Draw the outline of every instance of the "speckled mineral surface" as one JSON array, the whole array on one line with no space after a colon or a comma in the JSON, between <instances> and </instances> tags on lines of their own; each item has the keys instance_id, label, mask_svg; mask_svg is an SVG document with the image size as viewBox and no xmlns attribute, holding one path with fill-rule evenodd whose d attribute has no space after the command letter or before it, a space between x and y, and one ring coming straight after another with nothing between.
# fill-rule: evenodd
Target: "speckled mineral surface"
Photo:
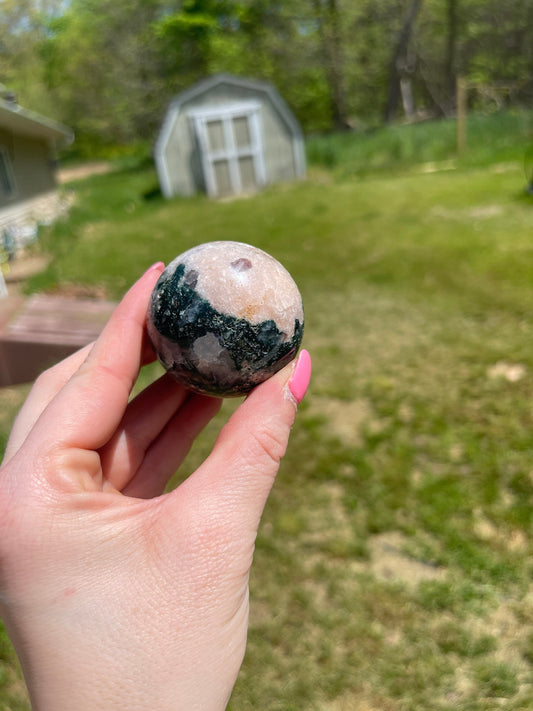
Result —
<instances>
[{"instance_id":1,"label":"speckled mineral surface","mask_svg":"<svg viewBox=\"0 0 533 711\"><path fill-rule=\"evenodd\" d=\"M304 322L302 301L298 288L287 270L269 254L250 245L238 242L222 241L202 244L178 256L164 270L153 291L147 319L148 331L154 349L162 365L184 386L194 391L223 397L243 395L278 371L294 358L302 342Z\"/></svg>"}]
</instances>

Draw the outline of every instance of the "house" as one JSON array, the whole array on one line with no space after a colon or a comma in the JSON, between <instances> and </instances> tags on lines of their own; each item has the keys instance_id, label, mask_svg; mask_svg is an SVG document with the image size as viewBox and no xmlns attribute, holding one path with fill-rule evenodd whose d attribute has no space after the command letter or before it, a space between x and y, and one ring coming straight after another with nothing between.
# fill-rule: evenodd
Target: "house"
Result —
<instances>
[{"instance_id":1,"label":"house","mask_svg":"<svg viewBox=\"0 0 533 711\"><path fill-rule=\"evenodd\" d=\"M303 135L299 123L276 89L269 83L222 74L218 74L200 82L176 96L169 106L155 146L155 159L161 190L165 197L180 195L189 196L202 191L213 197L222 197L236 193L253 192L269 184L297 179L305 175L306 167Z\"/></svg>"},{"instance_id":2,"label":"house","mask_svg":"<svg viewBox=\"0 0 533 711\"><path fill-rule=\"evenodd\" d=\"M54 156L57 150L69 144L73 139L73 133L65 126L19 106L12 95L0 90L0 236L5 234L7 229L22 229L32 223L36 223L44 216L51 219L57 203Z\"/></svg>"}]
</instances>

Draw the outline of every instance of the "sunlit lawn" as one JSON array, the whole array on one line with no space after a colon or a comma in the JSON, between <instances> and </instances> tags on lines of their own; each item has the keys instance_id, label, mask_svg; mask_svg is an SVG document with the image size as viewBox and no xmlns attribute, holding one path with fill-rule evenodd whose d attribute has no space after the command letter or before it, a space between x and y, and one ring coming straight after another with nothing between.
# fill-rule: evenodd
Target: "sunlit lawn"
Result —
<instances>
[{"instance_id":1,"label":"sunlit lawn","mask_svg":"<svg viewBox=\"0 0 533 711\"><path fill-rule=\"evenodd\" d=\"M301 288L306 309L305 344L315 359L313 381L294 428L290 448L263 518L251 583L251 624L247 656L230 709L360 711L528 709L533 706L533 601L531 553L533 470L533 203L523 196L523 167L513 162L477 169L425 173L415 169L395 177L372 176L335 182L329 173L313 169L307 182L273 188L255 197L219 203L200 198L167 202L150 195L156 179L151 170L101 176L76 185L78 201L70 222L42 240L55 257L50 268L29 287L71 291L75 284L117 298L150 263L170 258L198 242L222 239L246 240L272 253L290 270ZM0 641L0 710L27 708L10 646ZM196 445L182 477L208 452L218 427L235 403L226 403L223 414ZM0 426L6 432L25 389L0 391L6 409Z\"/></svg>"}]
</instances>

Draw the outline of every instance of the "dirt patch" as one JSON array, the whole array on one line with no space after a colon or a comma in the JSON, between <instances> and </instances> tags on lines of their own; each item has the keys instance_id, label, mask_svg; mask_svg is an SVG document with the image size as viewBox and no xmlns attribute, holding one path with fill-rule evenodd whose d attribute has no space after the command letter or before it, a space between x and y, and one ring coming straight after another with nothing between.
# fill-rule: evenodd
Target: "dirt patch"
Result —
<instances>
[{"instance_id":1,"label":"dirt patch","mask_svg":"<svg viewBox=\"0 0 533 711\"><path fill-rule=\"evenodd\" d=\"M443 579L446 573L445 569L434 566L415 559L405 553L404 548L406 541L405 537L398 532L388 532L374 536L369 539L369 548L371 553L370 568L377 578L391 582L397 581L414 586L422 581Z\"/></svg>"},{"instance_id":2,"label":"dirt patch","mask_svg":"<svg viewBox=\"0 0 533 711\"><path fill-rule=\"evenodd\" d=\"M480 206L471 208L468 215L474 219L487 219L499 216L503 213L503 205L487 205L485 206Z\"/></svg>"},{"instance_id":3,"label":"dirt patch","mask_svg":"<svg viewBox=\"0 0 533 711\"><path fill-rule=\"evenodd\" d=\"M356 447L362 445L362 428L369 420L372 414L370 403L364 399L358 399L351 401L342 401L337 399L318 396L312 399L310 411L312 415L318 415L324 418L327 434L336 437L348 446Z\"/></svg>"},{"instance_id":4,"label":"dirt patch","mask_svg":"<svg viewBox=\"0 0 533 711\"><path fill-rule=\"evenodd\" d=\"M504 162L495 164L489 167L489 172L493 174L503 174L516 171L521 170L521 166L519 162Z\"/></svg>"},{"instance_id":5,"label":"dirt patch","mask_svg":"<svg viewBox=\"0 0 533 711\"><path fill-rule=\"evenodd\" d=\"M500 361L487 369L487 374L490 379L497 379L499 378L507 380L509 382L517 382L525 377L526 373L526 368L523 364L509 363L502 361Z\"/></svg>"},{"instance_id":6,"label":"dirt patch","mask_svg":"<svg viewBox=\"0 0 533 711\"><path fill-rule=\"evenodd\" d=\"M494 218L503 215L503 206L499 204L494 204L490 205L474 206L469 208L461 209L452 209L437 205L430 211L433 217L451 220L466 221L471 219L478 220L484 220Z\"/></svg>"},{"instance_id":7,"label":"dirt patch","mask_svg":"<svg viewBox=\"0 0 533 711\"><path fill-rule=\"evenodd\" d=\"M322 711L391 711L396 706L391 702L387 702L387 706L383 706L384 700L380 699L377 703L361 698L357 692L352 692L348 691L331 701L325 701L321 706Z\"/></svg>"},{"instance_id":8,"label":"dirt patch","mask_svg":"<svg viewBox=\"0 0 533 711\"><path fill-rule=\"evenodd\" d=\"M453 170L457 169L457 161L454 159L437 162L428 162L423 164L418 167L419 172L426 174Z\"/></svg>"},{"instance_id":9,"label":"dirt patch","mask_svg":"<svg viewBox=\"0 0 533 711\"><path fill-rule=\"evenodd\" d=\"M302 540L311 545L323 545L335 540L349 541L352 537L353 513L348 511L343 502L344 488L341 483L334 481L329 481L320 484L315 491L322 502L322 507L308 510L306 514L306 527L302 534Z\"/></svg>"},{"instance_id":10,"label":"dirt patch","mask_svg":"<svg viewBox=\"0 0 533 711\"><path fill-rule=\"evenodd\" d=\"M106 289L103 285L85 285L73 283L65 283L57 286L52 292L54 296L61 296L66 298L83 299L90 299L107 300L109 296Z\"/></svg>"},{"instance_id":11,"label":"dirt patch","mask_svg":"<svg viewBox=\"0 0 533 711\"><path fill-rule=\"evenodd\" d=\"M112 165L107 162L94 162L76 166L63 168L58 171L57 175L57 179L60 184L82 180L93 175L98 175L107 173L112 171Z\"/></svg>"},{"instance_id":12,"label":"dirt patch","mask_svg":"<svg viewBox=\"0 0 533 711\"><path fill-rule=\"evenodd\" d=\"M7 284L12 284L21 282L33 275L41 272L48 266L50 259L47 255L39 254L26 254L22 253L10 262L5 274L5 280Z\"/></svg>"}]
</instances>

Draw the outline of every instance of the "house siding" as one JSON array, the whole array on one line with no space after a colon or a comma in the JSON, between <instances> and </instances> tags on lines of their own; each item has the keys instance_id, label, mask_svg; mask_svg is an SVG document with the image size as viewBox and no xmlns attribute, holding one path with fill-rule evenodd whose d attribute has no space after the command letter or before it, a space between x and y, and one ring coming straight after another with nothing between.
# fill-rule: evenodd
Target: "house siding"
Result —
<instances>
[{"instance_id":1,"label":"house siding","mask_svg":"<svg viewBox=\"0 0 533 711\"><path fill-rule=\"evenodd\" d=\"M51 159L49 147L46 141L28 137L18 136L0 129L0 144L6 148L11 162L11 167L15 184L14 194L6 198L0 195L0 207L13 205L54 189L55 187L54 167Z\"/></svg>"}]
</instances>

